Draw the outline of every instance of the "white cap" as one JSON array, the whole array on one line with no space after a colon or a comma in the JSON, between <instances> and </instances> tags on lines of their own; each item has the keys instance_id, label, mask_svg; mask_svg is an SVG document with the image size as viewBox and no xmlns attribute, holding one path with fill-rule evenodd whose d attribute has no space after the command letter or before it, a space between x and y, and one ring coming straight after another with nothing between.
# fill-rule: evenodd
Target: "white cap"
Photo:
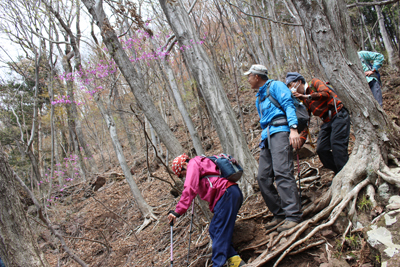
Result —
<instances>
[{"instance_id":1,"label":"white cap","mask_svg":"<svg viewBox=\"0 0 400 267\"><path fill-rule=\"evenodd\" d=\"M268 73L268 71L266 67L262 65L257 64L253 65L252 65L250 69L242 75L249 75L250 73L262 75L267 75Z\"/></svg>"}]
</instances>

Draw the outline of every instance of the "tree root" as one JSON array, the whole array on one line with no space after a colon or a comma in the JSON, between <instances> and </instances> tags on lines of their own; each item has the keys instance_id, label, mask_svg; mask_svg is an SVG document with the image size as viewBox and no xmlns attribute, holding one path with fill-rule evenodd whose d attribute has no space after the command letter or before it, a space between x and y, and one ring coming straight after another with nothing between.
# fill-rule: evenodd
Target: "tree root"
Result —
<instances>
[{"instance_id":1,"label":"tree root","mask_svg":"<svg viewBox=\"0 0 400 267\"><path fill-rule=\"evenodd\" d=\"M311 248L317 246L324 244L327 241L325 240L319 240L319 241L312 243L296 251L290 252L288 255L290 256L295 255Z\"/></svg>"},{"instance_id":2,"label":"tree root","mask_svg":"<svg viewBox=\"0 0 400 267\"><path fill-rule=\"evenodd\" d=\"M308 162L304 161L305 162L300 163L300 165L304 164L308 165L308 168L304 170L302 170L300 175L306 177L308 176L306 175L310 175L313 171L316 171L316 175L314 176L320 176L319 173L319 168L312 167Z\"/></svg>"},{"instance_id":3,"label":"tree root","mask_svg":"<svg viewBox=\"0 0 400 267\"><path fill-rule=\"evenodd\" d=\"M307 183L312 182L322 177L315 175L317 176L312 176L304 178L302 178L300 179L301 183Z\"/></svg>"},{"instance_id":4,"label":"tree root","mask_svg":"<svg viewBox=\"0 0 400 267\"><path fill-rule=\"evenodd\" d=\"M352 226L352 222L350 221L349 220L349 224L348 226L343 234L341 245L341 251L343 250L343 246L346 239L346 236L348 232Z\"/></svg>"},{"instance_id":5,"label":"tree root","mask_svg":"<svg viewBox=\"0 0 400 267\"><path fill-rule=\"evenodd\" d=\"M325 207L327 207L329 203L331 200L332 195L332 191L330 188L324 195L306 208L304 209L303 214L303 218L312 213L315 213L321 210Z\"/></svg>"},{"instance_id":6,"label":"tree root","mask_svg":"<svg viewBox=\"0 0 400 267\"><path fill-rule=\"evenodd\" d=\"M372 207L370 208L374 208L378 205L375 199L375 190L373 186L374 185L369 184L367 187L366 191L366 195L367 195L372 204Z\"/></svg>"},{"instance_id":7,"label":"tree root","mask_svg":"<svg viewBox=\"0 0 400 267\"><path fill-rule=\"evenodd\" d=\"M264 214L269 212L269 210L267 209L264 210L256 214L243 218L237 220L237 222L242 221L248 220L251 219L262 216Z\"/></svg>"},{"instance_id":8,"label":"tree root","mask_svg":"<svg viewBox=\"0 0 400 267\"><path fill-rule=\"evenodd\" d=\"M259 243L258 244L246 247L240 250L239 252L242 252L248 250L256 249L267 244L271 241L269 237L267 237L264 239Z\"/></svg>"},{"instance_id":9,"label":"tree root","mask_svg":"<svg viewBox=\"0 0 400 267\"><path fill-rule=\"evenodd\" d=\"M390 169L387 165L385 165L380 169L382 170L377 170L377 174L383 179L387 182L394 185L399 188L400 188L400 176L393 174Z\"/></svg>"},{"instance_id":10,"label":"tree root","mask_svg":"<svg viewBox=\"0 0 400 267\"><path fill-rule=\"evenodd\" d=\"M356 219L356 208L357 200L357 196L355 196L352 200L350 205L349 203L350 209L348 213L348 217L352 220L355 221Z\"/></svg>"},{"instance_id":11,"label":"tree root","mask_svg":"<svg viewBox=\"0 0 400 267\"><path fill-rule=\"evenodd\" d=\"M137 228L136 233L137 234L139 233L154 221L158 220L157 219L157 217L155 215L151 214L147 216L146 216L144 221L142 225L141 226Z\"/></svg>"},{"instance_id":12,"label":"tree root","mask_svg":"<svg viewBox=\"0 0 400 267\"><path fill-rule=\"evenodd\" d=\"M398 167L400 167L400 162L397 158L396 156L391 153L388 155L388 159L392 160L397 166Z\"/></svg>"},{"instance_id":13,"label":"tree root","mask_svg":"<svg viewBox=\"0 0 400 267\"><path fill-rule=\"evenodd\" d=\"M288 238L288 241L271 250L273 252L269 253L269 248L265 251L254 261L248 265L254 267L261 266L279 254L283 252L283 253L274 264L274 267L278 265L282 261L284 257L292 251L292 249L310 239L316 233L322 229L333 224L339 216L342 211L354 197L358 195L359 191L364 187L370 183L370 178L367 178L352 189L343 199L339 198L335 199L333 203L332 203L312 218L301 223L289 230L283 232L270 244L272 248L277 244L282 237ZM321 224L315 228L305 237L295 242L300 235L312 225L315 225L319 221L327 217L330 213L330 218L328 222ZM330 196L330 193L326 194ZM317 206L319 206L320 202Z\"/></svg>"},{"instance_id":14,"label":"tree root","mask_svg":"<svg viewBox=\"0 0 400 267\"><path fill-rule=\"evenodd\" d=\"M278 259L273 266L276 267L291 250L295 247L303 243L310 238L316 233L326 227L330 226L334 223L348 203L358 195L359 191L370 183L370 178L368 177L352 189L346 196L343 200L337 199L331 207L335 207L331 213L329 221L325 223L320 225L312 230L307 236L300 240L294 243L288 248L284 252ZM322 212L313 217L310 221L316 222L315 220L320 216ZM306 228L304 226L309 226L306 223L302 228Z\"/></svg>"}]
</instances>

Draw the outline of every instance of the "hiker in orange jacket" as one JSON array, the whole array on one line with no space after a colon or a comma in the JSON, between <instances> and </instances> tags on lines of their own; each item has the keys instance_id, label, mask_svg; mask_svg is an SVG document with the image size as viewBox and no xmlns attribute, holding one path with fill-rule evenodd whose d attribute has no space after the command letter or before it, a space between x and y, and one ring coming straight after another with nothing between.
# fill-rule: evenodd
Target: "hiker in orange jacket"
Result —
<instances>
[{"instance_id":1,"label":"hiker in orange jacket","mask_svg":"<svg viewBox=\"0 0 400 267\"><path fill-rule=\"evenodd\" d=\"M319 132L317 144L317 153L325 168L329 168L337 174L348 161L348 148L350 129L350 119L348 111L343 104L334 91L330 88L322 81L315 78L309 83L306 82L303 76L296 72L288 72L286 78L286 84L291 90L293 95L302 101L310 113L321 118L324 123L321 127ZM302 142L301 145L305 143L307 136L307 128L300 134Z\"/></svg>"}]
</instances>

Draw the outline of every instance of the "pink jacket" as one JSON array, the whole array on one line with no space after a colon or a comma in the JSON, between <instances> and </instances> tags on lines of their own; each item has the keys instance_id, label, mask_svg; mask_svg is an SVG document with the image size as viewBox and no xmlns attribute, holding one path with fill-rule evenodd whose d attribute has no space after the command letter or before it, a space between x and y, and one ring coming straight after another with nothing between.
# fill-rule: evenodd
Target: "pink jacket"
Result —
<instances>
[{"instance_id":1,"label":"pink jacket","mask_svg":"<svg viewBox=\"0 0 400 267\"><path fill-rule=\"evenodd\" d=\"M187 170L186 179L184 183L184 190L175 210L178 214L183 215L191 205L193 199L199 194L200 198L208 202L212 213L217 202L225 192L226 188L235 183L231 182L224 178L219 178L220 173L215 164L209 159L204 157L196 156L190 160L187 166ZM201 177L207 175L216 175L212 177L200 179Z\"/></svg>"}]
</instances>

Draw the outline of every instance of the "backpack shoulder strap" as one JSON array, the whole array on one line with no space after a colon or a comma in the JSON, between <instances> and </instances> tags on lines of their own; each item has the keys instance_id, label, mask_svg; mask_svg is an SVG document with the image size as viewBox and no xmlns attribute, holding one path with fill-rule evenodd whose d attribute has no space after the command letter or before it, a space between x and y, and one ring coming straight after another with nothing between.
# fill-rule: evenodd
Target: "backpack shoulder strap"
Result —
<instances>
[{"instance_id":1,"label":"backpack shoulder strap","mask_svg":"<svg viewBox=\"0 0 400 267\"><path fill-rule=\"evenodd\" d=\"M277 108L282 109L282 108L278 101L271 96L270 91L270 87L273 81L271 81L267 87L267 90L266 97L268 97L272 104L274 104Z\"/></svg>"},{"instance_id":2,"label":"backpack shoulder strap","mask_svg":"<svg viewBox=\"0 0 400 267\"><path fill-rule=\"evenodd\" d=\"M270 91L270 87L274 81L275 80L271 80L271 82L267 85L266 94L262 99L259 95L258 98L258 107L267 97L273 105L282 110L283 110L281 106L277 100L271 96ZM261 119L262 117L262 110L260 107Z\"/></svg>"},{"instance_id":3,"label":"backpack shoulder strap","mask_svg":"<svg viewBox=\"0 0 400 267\"><path fill-rule=\"evenodd\" d=\"M270 88L271 84L275 81L274 80L270 80L272 81L267 85L266 94L262 99L259 95L258 99L259 99L258 105L260 105L266 98L270 98L269 99L276 107L281 108L281 107L277 100L273 98L270 94Z\"/></svg>"}]
</instances>

